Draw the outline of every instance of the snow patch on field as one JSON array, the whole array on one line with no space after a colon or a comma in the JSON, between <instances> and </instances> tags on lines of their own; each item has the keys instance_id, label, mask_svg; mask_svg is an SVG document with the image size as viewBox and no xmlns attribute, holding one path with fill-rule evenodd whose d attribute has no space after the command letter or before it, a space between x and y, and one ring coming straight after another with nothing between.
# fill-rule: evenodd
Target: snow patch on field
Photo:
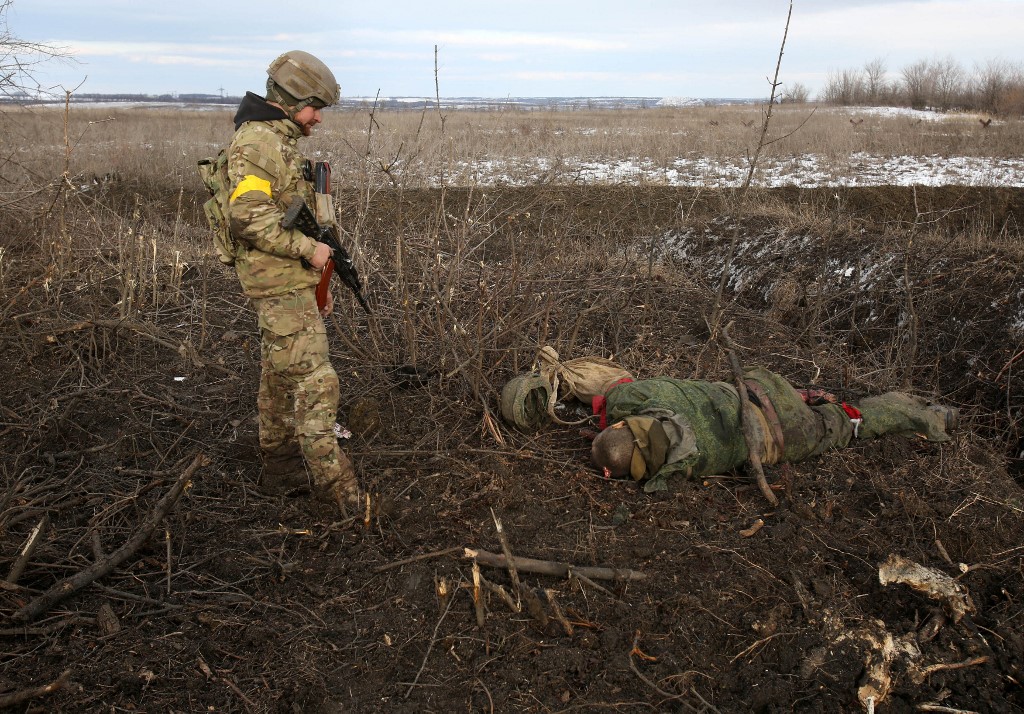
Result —
<instances>
[{"instance_id":1,"label":"snow patch on field","mask_svg":"<svg viewBox=\"0 0 1024 714\"><path fill-rule=\"evenodd\" d=\"M754 175L752 185L763 187L797 186L807 188L830 187L908 186L944 186L948 185L1024 187L1024 158L1008 158L927 156L882 156L859 152L851 155L846 162L810 154L763 160ZM743 160L724 160L695 157L677 158L667 165L659 165L647 157L616 160L551 159L542 157L522 157L513 159L491 159L459 163L450 179L457 184L466 181L480 185L532 185L538 183L661 185L684 187L705 187L732 188L741 185L750 168Z\"/></svg>"}]
</instances>

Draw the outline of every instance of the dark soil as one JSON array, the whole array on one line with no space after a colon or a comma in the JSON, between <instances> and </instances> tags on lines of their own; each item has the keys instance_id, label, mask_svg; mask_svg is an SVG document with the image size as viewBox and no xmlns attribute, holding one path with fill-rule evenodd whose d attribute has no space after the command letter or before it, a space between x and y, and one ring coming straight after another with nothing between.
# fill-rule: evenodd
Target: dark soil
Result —
<instances>
[{"instance_id":1,"label":"dark soil","mask_svg":"<svg viewBox=\"0 0 1024 714\"><path fill-rule=\"evenodd\" d=\"M0 583L0 698L16 711L275 712L566 711L845 712L862 710L858 695L889 636L903 647L884 670L891 684L875 711L1024 712L1024 492L1013 474L1019 453L1022 266L1019 250L1022 191L848 191L839 217L803 219L800 205L828 205L828 196L784 191L760 197L758 213L735 230L712 203L678 191L540 189L389 195L366 207L361 235L375 317L367 319L338 287L338 316L328 326L344 398L339 420L356 432L347 445L372 504L350 519L306 496L260 496L255 409L259 362L254 320L229 271L193 256L179 284L161 253L158 283L122 305L126 273L145 274L121 228L99 229L86 208L64 216L78 241L55 278L18 235L50 240L51 224L8 218L0 298L0 354L8 372L0 403L0 577L7 577L30 533L47 516L50 524L16 584ZM938 445L895 437L860 443L810 462L768 470L782 505L773 509L744 474L677 483L668 493L646 495L631 483L602 480L588 464L589 442L577 426L521 435L497 421L497 391L511 376L528 370L537 346L552 343L564 357L609 354L636 374L728 379L724 354L707 341L707 323L728 244L741 237L723 305L744 362L764 364L798 383L824 385L847 399L899 387L960 406L964 422L951 443ZM516 556L640 571L644 580L597 582L519 572L528 594L519 613L491 594L482 628L476 622L467 547L501 552L493 518L499 518ZM956 623L932 600L901 585L880 585L877 568L893 553L948 575L969 592L977 611ZM18 616L57 585L130 546L161 500L199 453L207 457L165 519L116 568L29 619ZM196 217L180 232L169 209L154 202L133 225L137 235L204 237ZM991 243L957 241L970 217L994 227ZM392 367L408 362L431 372L424 385L399 384ZM484 566L484 578L510 589L509 572ZM921 212L958 210L924 228Z\"/></svg>"}]
</instances>

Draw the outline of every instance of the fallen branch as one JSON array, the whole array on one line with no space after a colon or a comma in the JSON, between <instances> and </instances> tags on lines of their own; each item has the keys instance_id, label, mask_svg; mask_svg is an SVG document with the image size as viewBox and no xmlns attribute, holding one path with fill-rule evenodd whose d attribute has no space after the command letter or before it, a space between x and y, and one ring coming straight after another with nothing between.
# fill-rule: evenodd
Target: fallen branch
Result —
<instances>
[{"instance_id":1,"label":"fallen branch","mask_svg":"<svg viewBox=\"0 0 1024 714\"><path fill-rule=\"evenodd\" d=\"M49 684L43 686L23 690L6 695L0 696L0 709L5 709L39 697L47 695L57 691L65 687L70 676L70 670L65 670L56 680Z\"/></svg>"},{"instance_id":2,"label":"fallen branch","mask_svg":"<svg viewBox=\"0 0 1024 714\"><path fill-rule=\"evenodd\" d=\"M517 571L528 572L566 578L571 570L574 574L593 579L637 581L646 579L646 574L638 571L608 567L583 567L554 561L550 561L521 557L514 557ZM505 556L476 549L464 548L464 557L476 559L480 564L491 567L502 568L508 568Z\"/></svg>"},{"instance_id":3,"label":"fallen branch","mask_svg":"<svg viewBox=\"0 0 1024 714\"><path fill-rule=\"evenodd\" d=\"M544 589L544 593L551 609L554 617L562 626L567 636L571 637L574 631L573 626L563 612L558 602L556 592L551 589Z\"/></svg>"},{"instance_id":4,"label":"fallen branch","mask_svg":"<svg viewBox=\"0 0 1024 714\"><path fill-rule=\"evenodd\" d=\"M496 530L508 570L513 590L518 598L521 588L513 554L502 524L494 512L492 507L491 514Z\"/></svg>"},{"instance_id":5,"label":"fallen branch","mask_svg":"<svg viewBox=\"0 0 1024 714\"><path fill-rule=\"evenodd\" d=\"M434 558L456 553L464 549L460 546L437 551L430 552L410 557L380 566L374 569L374 573L379 573L418 561Z\"/></svg>"},{"instance_id":6,"label":"fallen branch","mask_svg":"<svg viewBox=\"0 0 1024 714\"><path fill-rule=\"evenodd\" d=\"M504 587L487 579L480 572L479 576L480 584L490 592L499 597L509 608L513 613L517 614L521 612L521 603L518 603ZM474 562L474 578L476 578L479 568L479 564Z\"/></svg>"},{"instance_id":7,"label":"fallen branch","mask_svg":"<svg viewBox=\"0 0 1024 714\"><path fill-rule=\"evenodd\" d=\"M47 513L31 532L26 542L14 563L6 579L6 583L15 585L23 573L28 563L39 544L49 525L50 517Z\"/></svg>"},{"instance_id":8,"label":"fallen branch","mask_svg":"<svg viewBox=\"0 0 1024 714\"><path fill-rule=\"evenodd\" d=\"M584 575L580 574L577 569L571 567L567 577L571 583L574 580L606 594L614 600L619 601L620 599L612 592L606 588L596 583L592 580Z\"/></svg>"},{"instance_id":9,"label":"fallen branch","mask_svg":"<svg viewBox=\"0 0 1024 714\"><path fill-rule=\"evenodd\" d=\"M764 496L772 506L777 506L779 502L767 482L762 466L762 452L764 440L763 435L758 435L759 425L748 396L742 369L736 348L729 335L729 331L733 324L731 322L722 329L721 334L722 343L726 347L729 361L733 374L737 391L741 402L741 422L743 435L747 445L748 453L747 465L749 470L754 476L759 488Z\"/></svg>"},{"instance_id":10,"label":"fallen branch","mask_svg":"<svg viewBox=\"0 0 1024 714\"><path fill-rule=\"evenodd\" d=\"M205 455L200 453L196 455L189 467L185 470L168 492L156 505L150 515L146 518L133 536L120 548L104 560L98 561L75 575L61 581L14 613L12 619L17 622L25 622L30 621L56 604L100 578L108 574L132 556L150 537L158 525L171 509L197 470L211 462Z\"/></svg>"}]
</instances>

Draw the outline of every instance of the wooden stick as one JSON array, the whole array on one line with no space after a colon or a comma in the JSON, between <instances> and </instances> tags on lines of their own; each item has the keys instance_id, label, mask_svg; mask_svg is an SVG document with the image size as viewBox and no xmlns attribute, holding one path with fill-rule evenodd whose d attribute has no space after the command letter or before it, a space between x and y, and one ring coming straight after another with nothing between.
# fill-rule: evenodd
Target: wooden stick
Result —
<instances>
[{"instance_id":1,"label":"wooden stick","mask_svg":"<svg viewBox=\"0 0 1024 714\"><path fill-rule=\"evenodd\" d=\"M76 574L59 582L14 613L12 619L17 622L26 622L33 619L64 599L111 572L134 554L150 537L158 525L171 509L197 470L201 467L208 465L210 461L203 453L196 455L189 467L185 470L168 492L156 505L150 515L146 518L133 536L120 548L104 560L98 561Z\"/></svg>"},{"instance_id":2,"label":"wooden stick","mask_svg":"<svg viewBox=\"0 0 1024 714\"><path fill-rule=\"evenodd\" d=\"M172 593L172 541L170 528L165 525L166 567L166 592L168 599Z\"/></svg>"},{"instance_id":3,"label":"wooden stick","mask_svg":"<svg viewBox=\"0 0 1024 714\"><path fill-rule=\"evenodd\" d=\"M446 608L439 618L433 631L432 637L427 649L420 667L413 681L409 684L409 688L404 696L407 700L417 684L425 668L431 652L438 638L438 631L450 608L455 599L455 597L450 598Z\"/></svg>"},{"instance_id":4,"label":"wooden stick","mask_svg":"<svg viewBox=\"0 0 1024 714\"><path fill-rule=\"evenodd\" d=\"M31 532L26 542L11 568L5 582L15 585L23 573L49 525L50 518L49 514L45 514L40 522Z\"/></svg>"},{"instance_id":5,"label":"wooden stick","mask_svg":"<svg viewBox=\"0 0 1024 714\"><path fill-rule=\"evenodd\" d=\"M83 624L92 625L96 622L95 618L85 617L74 615L64 619L56 621L44 626L36 627L28 627L6 628L0 629L0 636L14 636L18 637L35 636L48 636L66 627L79 624Z\"/></svg>"},{"instance_id":6,"label":"wooden stick","mask_svg":"<svg viewBox=\"0 0 1024 714\"><path fill-rule=\"evenodd\" d=\"M574 574L593 579L637 581L646 579L646 574L638 571L608 567L577 566L559 562L520 557L514 557L515 564L518 571L535 573L560 577L567 577L571 568ZM480 564L491 567L507 568L506 556L478 549L464 548L464 558L475 558Z\"/></svg>"},{"instance_id":7,"label":"wooden stick","mask_svg":"<svg viewBox=\"0 0 1024 714\"><path fill-rule=\"evenodd\" d=\"M482 576L478 562L474 562L472 567L473 587L472 593L477 623L478 627L482 629L485 624L485 619L486 615L481 583Z\"/></svg>"},{"instance_id":8,"label":"wooden stick","mask_svg":"<svg viewBox=\"0 0 1024 714\"><path fill-rule=\"evenodd\" d=\"M727 350L728 358L733 374L737 391L741 402L741 422L743 435L748 449L748 458L747 463L749 470L753 473L759 488L766 499L774 506L778 505L778 500L768 484L763 470L761 460L763 445L763 437L759 438L757 421L744 384L742 367L734 344L729 335L729 331L734 323L730 321L721 331L721 339Z\"/></svg>"},{"instance_id":9,"label":"wooden stick","mask_svg":"<svg viewBox=\"0 0 1024 714\"><path fill-rule=\"evenodd\" d=\"M376 574L382 572L415 562L456 553L462 551L463 547L459 546L437 551L430 552L410 557L387 564L379 566L373 570Z\"/></svg>"},{"instance_id":10,"label":"wooden stick","mask_svg":"<svg viewBox=\"0 0 1024 714\"><path fill-rule=\"evenodd\" d=\"M614 600L619 600L619 598L612 592L606 588L596 583L589 578L579 573L578 569L574 568L570 568L568 575L570 581L575 580L590 587L606 594Z\"/></svg>"},{"instance_id":11,"label":"wooden stick","mask_svg":"<svg viewBox=\"0 0 1024 714\"><path fill-rule=\"evenodd\" d=\"M515 563L515 559L513 555L501 522L495 514L493 508L491 508L491 513L506 562L506 566L510 576L513 591L518 599L520 588L520 583Z\"/></svg>"},{"instance_id":12,"label":"wooden stick","mask_svg":"<svg viewBox=\"0 0 1024 714\"><path fill-rule=\"evenodd\" d=\"M557 600L556 593L553 589L544 589L544 593L550 606L554 617L562 626L567 636L572 636L574 632L574 628L563 612Z\"/></svg>"},{"instance_id":13,"label":"wooden stick","mask_svg":"<svg viewBox=\"0 0 1024 714\"><path fill-rule=\"evenodd\" d=\"M39 687L27 689L1 696L0 697L0 709L4 709L9 708L38 697L48 695L65 687L70 676L70 670L64 670L55 682Z\"/></svg>"},{"instance_id":14,"label":"wooden stick","mask_svg":"<svg viewBox=\"0 0 1024 714\"><path fill-rule=\"evenodd\" d=\"M521 612L521 604L514 599L503 586L492 582L486 579L481 572L479 576L481 583L486 589L499 597L509 607L512 612L517 614ZM474 577L476 577L475 573L479 571L479 565L474 563L475 570Z\"/></svg>"}]
</instances>

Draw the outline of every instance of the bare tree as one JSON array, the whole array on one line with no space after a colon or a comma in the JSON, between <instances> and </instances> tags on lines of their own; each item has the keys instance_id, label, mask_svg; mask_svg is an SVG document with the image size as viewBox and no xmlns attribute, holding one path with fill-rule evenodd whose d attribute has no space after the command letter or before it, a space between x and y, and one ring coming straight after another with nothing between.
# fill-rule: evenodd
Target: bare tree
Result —
<instances>
[{"instance_id":1,"label":"bare tree","mask_svg":"<svg viewBox=\"0 0 1024 714\"><path fill-rule=\"evenodd\" d=\"M951 57L936 61L934 65L934 101L939 110L946 111L963 104L963 92L965 84L965 73L961 66Z\"/></svg>"},{"instance_id":2,"label":"bare tree","mask_svg":"<svg viewBox=\"0 0 1024 714\"><path fill-rule=\"evenodd\" d=\"M863 70L865 101L871 105L878 104L888 99L889 90L886 61L882 58L876 58L866 63Z\"/></svg>"},{"instance_id":3,"label":"bare tree","mask_svg":"<svg viewBox=\"0 0 1024 714\"><path fill-rule=\"evenodd\" d=\"M1015 75L1019 76L1019 69L1008 61L1001 59L993 59L976 68L973 89L974 100L979 108L992 113L998 113L1007 91L1012 84Z\"/></svg>"},{"instance_id":4,"label":"bare tree","mask_svg":"<svg viewBox=\"0 0 1024 714\"><path fill-rule=\"evenodd\" d=\"M925 109L931 107L934 101L937 71L935 66L927 60L921 60L903 68L901 75L901 86L905 100L913 109Z\"/></svg>"},{"instance_id":5,"label":"bare tree","mask_svg":"<svg viewBox=\"0 0 1024 714\"><path fill-rule=\"evenodd\" d=\"M799 82L795 82L789 85L788 90L784 92L781 99L781 103L805 103L809 100L810 92L806 85Z\"/></svg>"},{"instance_id":6,"label":"bare tree","mask_svg":"<svg viewBox=\"0 0 1024 714\"><path fill-rule=\"evenodd\" d=\"M44 87L36 79L35 70L44 62L56 59L69 59L69 54L65 48L20 39L10 31L7 19L13 0L0 0L0 96L11 99L17 99L48 92L51 88Z\"/></svg>"},{"instance_id":7,"label":"bare tree","mask_svg":"<svg viewBox=\"0 0 1024 714\"><path fill-rule=\"evenodd\" d=\"M859 71L846 69L839 72L830 72L821 96L822 100L827 103L844 106L852 106L862 101L864 94L864 80Z\"/></svg>"}]
</instances>

